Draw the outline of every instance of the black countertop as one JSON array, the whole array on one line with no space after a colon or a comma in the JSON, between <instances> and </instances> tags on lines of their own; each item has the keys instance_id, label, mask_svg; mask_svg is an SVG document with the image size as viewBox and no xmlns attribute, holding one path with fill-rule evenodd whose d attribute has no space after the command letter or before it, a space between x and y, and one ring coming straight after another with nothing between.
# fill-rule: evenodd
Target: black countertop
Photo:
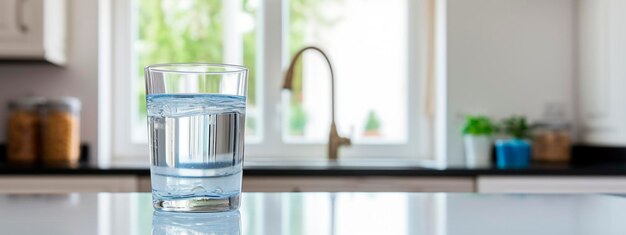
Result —
<instances>
[{"instance_id":1,"label":"black countertop","mask_svg":"<svg viewBox=\"0 0 626 235\"><path fill-rule=\"evenodd\" d=\"M247 160L244 164L244 176L251 176L284 177L303 176L319 176L323 177L344 176L410 176L457 177L496 176L626 176L626 147L610 147L577 145L572 147L572 159L571 164L561 165L533 164L531 167L522 169L499 169L495 167L484 167L472 168L461 165L450 165L442 167L424 163L423 161L392 159L341 159L337 162L332 162L321 160L313 161L282 159ZM118 164L105 167L83 163L74 167L17 166L0 163L0 175L123 175L150 176L148 162L141 164ZM87 146L83 145L83 153L88 152ZM81 161L85 162L89 156L84 155ZM0 162L5 157L0 154ZM0 153L4 147L0 144Z\"/></svg>"},{"instance_id":2,"label":"black countertop","mask_svg":"<svg viewBox=\"0 0 626 235\"><path fill-rule=\"evenodd\" d=\"M147 193L74 193L66 194L14 195L0 194L0 224L3 234L197 234L255 235L296 234L345 235L360 234L451 235L535 235L539 234L562 235L613 235L624 234L626 223L622 222L626 214L626 197L617 195L579 194L561 194L557 195L533 194L379 193L242 193L242 206L238 211L227 213L165 213L153 211L151 195Z\"/></svg>"},{"instance_id":3,"label":"black countertop","mask_svg":"<svg viewBox=\"0 0 626 235\"><path fill-rule=\"evenodd\" d=\"M317 161L247 161L244 165L244 176L320 176L324 177L341 176L422 176L451 177L501 176L626 176L626 165L617 164L609 165L578 166L568 165L537 165L522 169L499 169L494 167L472 168L460 166L436 167L429 167L414 161L399 161L394 161L329 162ZM0 175L126 175L149 176L150 172L147 165L140 166L136 165L118 165L106 167L84 164L74 167L14 166L5 164L0 166Z\"/></svg>"}]
</instances>

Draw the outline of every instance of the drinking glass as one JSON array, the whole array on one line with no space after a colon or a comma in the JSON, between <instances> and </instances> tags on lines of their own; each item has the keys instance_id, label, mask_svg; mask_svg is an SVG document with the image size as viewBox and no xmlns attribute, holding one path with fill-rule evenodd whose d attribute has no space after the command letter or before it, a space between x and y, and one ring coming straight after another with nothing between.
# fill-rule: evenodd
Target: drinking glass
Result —
<instances>
[{"instance_id":1,"label":"drinking glass","mask_svg":"<svg viewBox=\"0 0 626 235\"><path fill-rule=\"evenodd\" d=\"M244 139L247 80L247 69L241 66L220 64L189 63L185 64L162 64L152 65L145 68L146 91L146 102L148 121L151 168L151 180L153 204L154 208L159 211L192 212L216 212L237 210L240 205L242 174L242 167L244 152Z\"/></svg>"}]
</instances>

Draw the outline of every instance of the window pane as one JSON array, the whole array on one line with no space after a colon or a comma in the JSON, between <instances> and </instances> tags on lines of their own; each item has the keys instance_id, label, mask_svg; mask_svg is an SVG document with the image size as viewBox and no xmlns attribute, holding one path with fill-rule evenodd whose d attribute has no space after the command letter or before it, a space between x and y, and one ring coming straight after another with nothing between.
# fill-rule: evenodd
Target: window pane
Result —
<instances>
[{"instance_id":1,"label":"window pane","mask_svg":"<svg viewBox=\"0 0 626 235\"><path fill-rule=\"evenodd\" d=\"M258 0L188 0L184 1L172 0L134 0L133 16L136 22L132 48L134 82L133 83L133 106L132 115L134 122L132 133L133 141L138 143L147 142L145 96L143 74L143 68L149 64L180 62L198 62L242 64L250 69L248 89L248 102L246 126L246 133L250 140L258 139L260 135L258 125L261 111L257 108L256 73L256 15Z\"/></svg>"},{"instance_id":2,"label":"window pane","mask_svg":"<svg viewBox=\"0 0 626 235\"><path fill-rule=\"evenodd\" d=\"M344 135L352 134L352 138L355 143L405 143L407 139L408 100L407 87L407 53L408 47L407 0L322 0L318 1L300 0L289 0L288 27L286 31L288 39L288 48L290 56L303 47L313 45L321 47L329 56L334 65L336 90L336 118L339 132ZM293 90L288 100L284 119L283 138L286 142L323 142L327 140L330 123L330 85L328 69L323 58L314 52L307 52L303 56L297 70Z\"/></svg>"}]
</instances>

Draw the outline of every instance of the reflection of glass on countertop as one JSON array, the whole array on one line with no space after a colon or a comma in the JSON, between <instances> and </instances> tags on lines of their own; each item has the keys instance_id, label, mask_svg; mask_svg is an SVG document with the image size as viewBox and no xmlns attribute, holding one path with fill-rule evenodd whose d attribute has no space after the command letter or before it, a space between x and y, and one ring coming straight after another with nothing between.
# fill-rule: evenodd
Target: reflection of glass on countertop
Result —
<instances>
[{"instance_id":1,"label":"reflection of glass on countertop","mask_svg":"<svg viewBox=\"0 0 626 235\"><path fill-rule=\"evenodd\" d=\"M155 211L153 215L152 228L152 235L171 234L209 235L239 235L241 230L240 222L241 220L239 211L220 213L185 213L163 212Z\"/></svg>"}]
</instances>

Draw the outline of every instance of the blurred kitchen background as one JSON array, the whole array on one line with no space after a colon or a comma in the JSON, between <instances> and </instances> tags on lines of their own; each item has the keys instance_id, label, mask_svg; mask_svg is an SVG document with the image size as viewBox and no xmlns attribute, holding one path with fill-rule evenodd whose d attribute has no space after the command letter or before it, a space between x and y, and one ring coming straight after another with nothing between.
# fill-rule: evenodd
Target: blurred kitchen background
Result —
<instances>
[{"instance_id":1,"label":"blurred kitchen background","mask_svg":"<svg viewBox=\"0 0 626 235\"><path fill-rule=\"evenodd\" d=\"M626 191L626 66L621 65L626 61L626 1L619 0L209 0L0 0L0 106L0 139L3 163L0 174L12 177L5 185L25 185L23 177L30 174L57 175L61 186L77 175L130 177L134 180L111 187L107 178L94 191L147 190L148 156L143 68L149 64L172 62L204 62L242 64L250 69L246 129L247 188L253 191L286 190L261 179L278 177L288 183L287 191L310 189L314 191L350 190L427 191L470 191L480 189L480 174L537 176L558 175L582 186L562 190L584 190L588 185L611 184L596 191ZM285 72L294 53L307 46L316 46L325 51L332 63L335 72L337 128L339 135L351 138L351 145L339 147L339 161L328 162L327 145L331 117L330 73L322 56L314 52L305 52L297 68L291 92L282 89ZM42 121L11 122L11 118L26 109ZM512 191L533 191L532 185L546 184L542 191L560 183L551 178ZM409 186L420 176L446 176L419 186ZM297 178L310 173L347 180L334 186L329 178ZM385 185L376 176L399 176L397 187ZM42 125L53 119L51 114L60 110L70 118ZM69 167L49 167L47 162L68 163ZM353 179L363 183L362 188L348 188ZM79 183L66 184L69 191L80 190ZM62 151L62 156L48 157L47 151ZM19 190L33 191L25 186Z\"/></svg>"}]
</instances>

